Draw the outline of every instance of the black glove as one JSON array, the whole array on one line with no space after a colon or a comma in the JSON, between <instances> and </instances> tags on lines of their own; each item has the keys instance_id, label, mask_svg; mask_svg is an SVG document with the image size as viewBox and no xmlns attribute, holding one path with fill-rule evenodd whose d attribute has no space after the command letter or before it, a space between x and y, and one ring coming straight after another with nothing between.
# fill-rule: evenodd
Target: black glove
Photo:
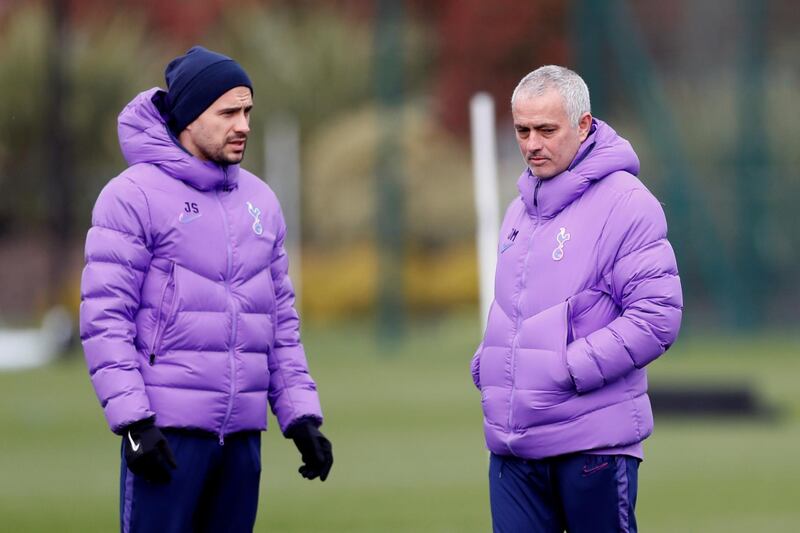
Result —
<instances>
[{"instance_id":1,"label":"black glove","mask_svg":"<svg viewBox=\"0 0 800 533\"><path fill-rule=\"evenodd\" d=\"M171 478L171 470L177 467L173 454L166 439L160 430L154 424L154 420L150 418L136 422L125 427L123 435L124 458L130 471L148 481L158 483L167 483Z\"/></svg>"},{"instance_id":2,"label":"black glove","mask_svg":"<svg viewBox=\"0 0 800 533\"><path fill-rule=\"evenodd\" d=\"M286 431L285 436L292 439L300 452L304 463L298 470L303 477L312 480L318 476L322 482L326 480L333 463L332 446L329 440L318 430L319 422L315 419L301 418L290 426Z\"/></svg>"}]
</instances>

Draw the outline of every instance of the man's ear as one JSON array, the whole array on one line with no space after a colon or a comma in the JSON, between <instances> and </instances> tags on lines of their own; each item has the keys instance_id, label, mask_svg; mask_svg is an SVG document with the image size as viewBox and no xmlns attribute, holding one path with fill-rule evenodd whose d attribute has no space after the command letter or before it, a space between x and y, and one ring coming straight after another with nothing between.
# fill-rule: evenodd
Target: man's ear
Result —
<instances>
[{"instance_id":1,"label":"man's ear","mask_svg":"<svg viewBox=\"0 0 800 533\"><path fill-rule=\"evenodd\" d=\"M591 114L587 112L582 115L579 120L578 125L578 130L580 142L582 142L588 137L591 127L592 122L592 118Z\"/></svg>"}]
</instances>

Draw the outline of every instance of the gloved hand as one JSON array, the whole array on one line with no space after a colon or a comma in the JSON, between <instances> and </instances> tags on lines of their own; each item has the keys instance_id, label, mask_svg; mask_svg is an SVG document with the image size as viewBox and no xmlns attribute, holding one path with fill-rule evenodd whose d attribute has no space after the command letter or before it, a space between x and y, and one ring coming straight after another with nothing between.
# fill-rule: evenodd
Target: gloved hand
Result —
<instances>
[{"instance_id":1,"label":"gloved hand","mask_svg":"<svg viewBox=\"0 0 800 533\"><path fill-rule=\"evenodd\" d=\"M301 418L290 426L286 431L285 436L292 439L300 452L304 463L298 470L303 477L312 480L318 476L322 482L326 480L333 463L332 446L330 442L321 432L318 428L319 422L315 419Z\"/></svg>"},{"instance_id":2,"label":"gloved hand","mask_svg":"<svg viewBox=\"0 0 800 533\"><path fill-rule=\"evenodd\" d=\"M171 478L171 470L177 467L173 454L166 439L160 430L154 424L153 418L151 418L135 422L125 427L123 435L124 455L127 465L130 471L148 481L158 483L167 483Z\"/></svg>"}]
</instances>

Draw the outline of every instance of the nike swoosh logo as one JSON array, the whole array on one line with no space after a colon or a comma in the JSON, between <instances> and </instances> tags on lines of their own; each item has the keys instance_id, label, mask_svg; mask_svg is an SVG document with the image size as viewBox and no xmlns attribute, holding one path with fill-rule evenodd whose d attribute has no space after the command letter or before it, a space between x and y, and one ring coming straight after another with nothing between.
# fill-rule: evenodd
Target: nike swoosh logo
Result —
<instances>
[{"instance_id":1,"label":"nike swoosh logo","mask_svg":"<svg viewBox=\"0 0 800 533\"><path fill-rule=\"evenodd\" d=\"M179 221L184 224L189 223L201 217L203 215L201 214L191 214L183 212L179 217Z\"/></svg>"},{"instance_id":2,"label":"nike swoosh logo","mask_svg":"<svg viewBox=\"0 0 800 533\"><path fill-rule=\"evenodd\" d=\"M131 445L133 451L136 452L139 450L141 444L134 441L131 435L130 430L127 435Z\"/></svg>"},{"instance_id":3,"label":"nike swoosh logo","mask_svg":"<svg viewBox=\"0 0 800 533\"><path fill-rule=\"evenodd\" d=\"M582 472L584 476L592 475L593 474L599 471L604 469L608 466L608 462L605 462L591 468L587 468L587 466L584 466Z\"/></svg>"}]
</instances>

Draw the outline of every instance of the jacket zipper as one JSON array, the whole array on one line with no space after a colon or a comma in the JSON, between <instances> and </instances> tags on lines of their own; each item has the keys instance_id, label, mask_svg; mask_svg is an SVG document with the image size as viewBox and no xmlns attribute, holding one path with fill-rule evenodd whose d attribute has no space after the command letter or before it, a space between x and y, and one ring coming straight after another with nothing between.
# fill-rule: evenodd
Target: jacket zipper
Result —
<instances>
[{"instance_id":1,"label":"jacket zipper","mask_svg":"<svg viewBox=\"0 0 800 533\"><path fill-rule=\"evenodd\" d=\"M542 180L537 178L537 182L535 187L534 192L533 204L536 209L536 214L538 218L538 195L540 188L542 184Z\"/></svg>"},{"instance_id":2,"label":"jacket zipper","mask_svg":"<svg viewBox=\"0 0 800 533\"><path fill-rule=\"evenodd\" d=\"M520 300L527 281L527 273L534 235L538 227L539 221L538 215L533 219L531 231L526 247L526 254L522 270L520 284L520 289L514 306L515 314L515 329L511 344L511 359L510 363L511 385L511 389L509 401L509 409L507 425L509 432L512 432L514 395L516 390L515 382L516 384L515 367L516 361L517 341L522 320L521 317ZM538 191L541 181L539 181L534 192L534 205L537 205L537 197ZM515 455L509 442L507 446L511 454Z\"/></svg>"},{"instance_id":3,"label":"jacket zipper","mask_svg":"<svg viewBox=\"0 0 800 533\"><path fill-rule=\"evenodd\" d=\"M232 324L230 340L230 345L228 353L229 359L230 383L228 403L226 413L219 431L219 444L224 446L224 440L225 430L230 418L232 411L235 392L235 373L236 369L234 353L237 328L237 312L235 300L232 295L232 293L230 281L232 277L232 248L229 223L225 208L220 197L219 190L216 194L222 214L226 239L227 261L225 284L226 291L232 312ZM227 169L225 169L225 182L227 185Z\"/></svg>"},{"instance_id":4,"label":"jacket zipper","mask_svg":"<svg viewBox=\"0 0 800 533\"><path fill-rule=\"evenodd\" d=\"M157 316L157 321L155 333L149 356L149 363L151 367L155 364L157 351L160 349L160 345L164 331L173 309L175 300L175 292L173 287L172 305L170 307L169 313L162 321L162 315L165 302L163 302L170 284L174 284L174 275L175 263L171 261L167 280L162 291L159 308Z\"/></svg>"}]
</instances>

